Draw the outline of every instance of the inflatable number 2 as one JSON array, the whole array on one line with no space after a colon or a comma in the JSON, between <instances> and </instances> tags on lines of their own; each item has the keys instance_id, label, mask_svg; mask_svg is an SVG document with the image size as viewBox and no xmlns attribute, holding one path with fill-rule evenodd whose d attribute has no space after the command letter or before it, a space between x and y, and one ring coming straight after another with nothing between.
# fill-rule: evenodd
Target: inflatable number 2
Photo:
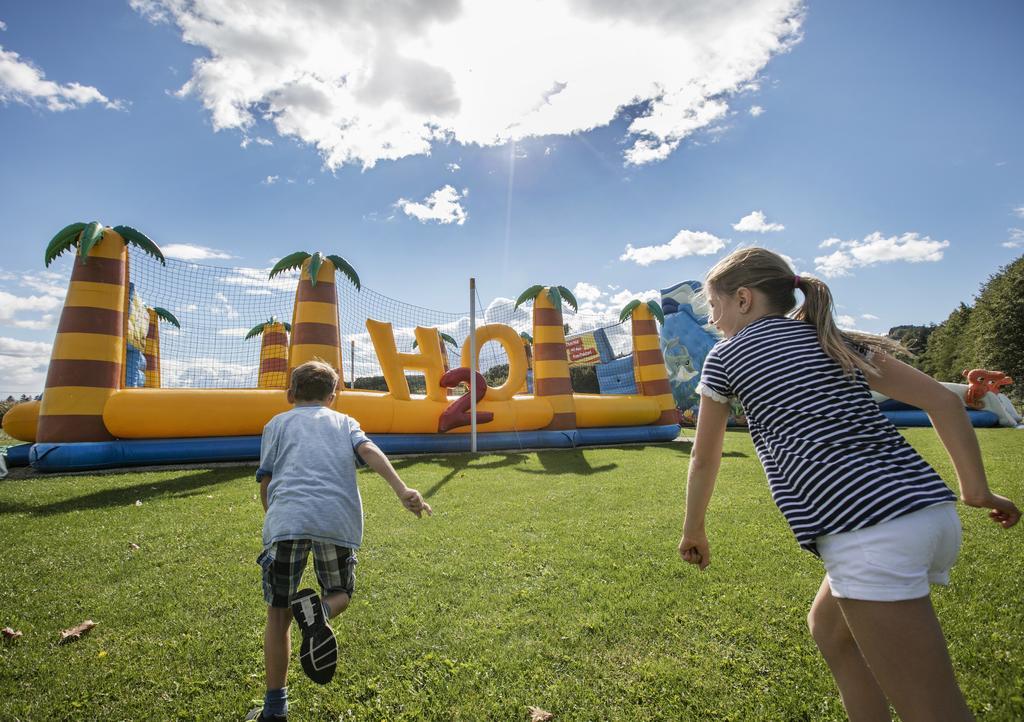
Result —
<instances>
[{"instance_id":1,"label":"inflatable number 2","mask_svg":"<svg viewBox=\"0 0 1024 722\"><path fill-rule=\"evenodd\" d=\"M443 411L438 420L438 432L442 433L454 428L470 425L471 421L469 410L471 403L469 393L466 393L451 404ZM459 367L446 372L440 380L440 385L445 388L453 388L464 382L468 384L470 377L470 369L465 367ZM480 402L486 394L487 386L486 381L482 374L476 372L476 402ZM477 411L476 417L477 423L486 423L493 420L493 413Z\"/></svg>"}]
</instances>

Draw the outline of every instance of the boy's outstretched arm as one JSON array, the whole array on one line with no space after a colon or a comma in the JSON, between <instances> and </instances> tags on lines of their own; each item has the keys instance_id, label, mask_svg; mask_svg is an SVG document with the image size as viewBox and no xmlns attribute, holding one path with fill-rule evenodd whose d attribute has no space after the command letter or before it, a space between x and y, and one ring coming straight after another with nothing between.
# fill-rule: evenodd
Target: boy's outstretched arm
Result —
<instances>
[{"instance_id":1,"label":"boy's outstretched arm","mask_svg":"<svg viewBox=\"0 0 1024 722\"><path fill-rule=\"evenodd\" d=\"M385 454L371 441L360 444L356 450L362 460L371 468L383 477L396 493L404 507L421 519L423 511L432 516L432 509L417 490L407 487L401 479Z\"/></svg>"},{"instance_id":2,"label":"boy's outstretched arm","mask_svg":"<svg viewBox=\"0 0 1024 722\"><path fill-rule=\"evenodd\" d=\"M705 514L711 498L720 465L726 425L730 411L729 404L718 402L702 396L698 412L696 436L692 449L688 473L686 500L686 513L683 532L678 548L683 561L698 565L702 571L710 564L710 552L705 530Z\"/></svg>"},{"instance_id":3,"label":"boy's outstretched arm","mask_svg":"<svg viewBox=\"0 0 1024 722\"><path fill-rule=\"evenodd\" d=\"M883 353L875 353L873 360L881 374L867 376L871 388L885 395L924 410L928 415L956 470L962 501L969 506L989 509L991 518L1005 529L1014 526L1020 518L1020 512L1012 501L989 490L977 437L960 397L926 374Z\"/></svg>"}]
</instances>

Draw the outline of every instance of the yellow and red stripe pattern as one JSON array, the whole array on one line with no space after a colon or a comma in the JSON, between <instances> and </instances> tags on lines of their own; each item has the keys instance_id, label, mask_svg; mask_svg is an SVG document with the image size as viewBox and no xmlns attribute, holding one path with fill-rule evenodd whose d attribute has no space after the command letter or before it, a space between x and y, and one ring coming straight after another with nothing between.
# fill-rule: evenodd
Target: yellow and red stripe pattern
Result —
<instances>
[{"instance_id":1,"label":"yellow and red stripe pattern","mask_svg":"<svg viewBox=\"0 0 1024 722\"><path fill-rule=\"evenodd\" d=\"M102 413L107 400L123 383L125 312L127 297L127 251L123 238L108 227L101 241L92 248L84 265L78 253L75 258L70 282L51 355L37 430L37 442L103 441L113 439L103 422Z\"/></svg>"},{"instance_id":2,"label":"yellow and red stripe pattern","mask_svg":"<svg viewBox=\"0 0 1024 722\"><path fill-rule=\"evenodd\" d=\"M146 363L144 387L149 388L161 388L159 325L159 317L153 308L147 308L148 320L148 327L146 336L144 354Z\"/></svg>"},{"instance_id":3,"label":"yellow and red stripe pattern","mask_svg":"<svg viewBox=\"0 0 1024 722\"><path fill-rule=\"evenodd\" d=\"M561 308L554 308L548 294L550 288L544 287L534 300L533 319L534 396L546 398L553 410L553 417L547 429L556 430L577 428L576 414L567 355Z\"/></svg>"},{"instance_id":4,"label":"yellow and red stripe pattern","mask_svg":"<svg viewBox=\"0 0 1024 722\"><path fill-rule=\"evenodd\" d=\"M641 304L633 311L631 319L631 330L634 352L634 369L638 391L644 396L657 397L661 415L655 423L659 425L677 424L681 420L673 397L660 341L657 324L650 310L645 304Z\"/></svg>"},{"instance_id":5,"label":"yellow and red stripe pattern","mask_svg":"<svg viewBox=\"0 0 1024 722\"><path fill-rule=\"evenodd\" d=\"M288 336L284 323L274 323L265 325L262 335L258 381L258 388L273 389L287 388L289 384L288 353Z\"/></svg>"},{"instance_id":6,"label":"yellow and red stripe pattern","mask_svg":"<svg viewBox=\"0 0 1024 722\"><path fill-rule=\"evenodd\" d=\"M328 260L324 260L318 272L316 286L310 282L309 269L310 258L302 264L300 279L296 291L288 363L288 376L290 380L292 370L303 363L318 358L332 366L339 374L339 392L344 388L338 323L337 294L335 283L335 266Z\"/></svg>"}]
</instances>

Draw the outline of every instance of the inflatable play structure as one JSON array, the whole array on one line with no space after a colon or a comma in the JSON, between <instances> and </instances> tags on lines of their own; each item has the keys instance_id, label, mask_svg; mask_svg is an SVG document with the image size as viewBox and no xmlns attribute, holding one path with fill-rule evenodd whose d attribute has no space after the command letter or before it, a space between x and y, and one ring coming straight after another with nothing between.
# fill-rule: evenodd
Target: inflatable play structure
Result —
<instances>
[{"instance_id":1,"label":"inflatable play structure","mask_svg":"<svg viewBox=\"0 0 1024 722\"><path fill-rule=\"evenodd\" d=\"M71 224L56 235L45 252L46 265L66 251L74 252L74 261L41 400L17 405L4 416L3 430L26 444L8 450L8 464L28 463L40 471L66 471L130 465L258 459L261 430L270 417L289 408L284 388L292 368L315 357L329 362L342 377L334 408L353 416L385 452L404 453L469 450L472 423L470 394L453 395L453 388L476 379L477 449L564 447L674 439L681 430L657 330L662 308L655 302L631 304L615 328L600 328L581 315L563 313L577 304L567 288L537 285L527 290L515 305L506 299L488 306L478 327L475 315L441 313L391 300L362 287L354 269L340 256L300 252L284 257L272 270L211 268L164 258L156 244L130 226L105 227L96 222ZM632 385L607 394L574 393L569 370L574 345L586 350L596 331L604 340L606 361L621 364L628 349ZM506 364L504 383L489 385L483 374ZM461 337L457 368L450 368L449 345ZM335 284L338 272L350 283Z\"/></svg>"},{"instance_id":2,"label":"inflatable play structure","mask_svg":"<svg viewBox=\"0 0 1024 722\"><path fill-rule=\"evenodd\" d=\"M708 308L699 293L702 284L696 281L687 281L663 290L661 302L665 317L662 332L662 345L673 395L684 422L693 423L699 402L696 390L702 364L708 352L721 337L708 321ZM1014 381L1003 372L976 369L962 372L969 384L943 383L963 399L972 424L976 427L1019 427L1022 423L1021 416L1001 389ZM874 397L884 414L897 426L930 426L931 422L924 411L874 392ZM735 405L730 423L741 425L745 423L741 406Z\"/></svg>"}]
</instances>

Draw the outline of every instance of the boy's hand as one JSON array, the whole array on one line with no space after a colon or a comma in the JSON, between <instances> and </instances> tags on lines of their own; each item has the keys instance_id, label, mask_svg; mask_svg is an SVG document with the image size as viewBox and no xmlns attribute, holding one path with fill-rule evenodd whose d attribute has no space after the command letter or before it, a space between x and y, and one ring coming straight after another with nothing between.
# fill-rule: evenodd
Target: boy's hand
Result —
<instances>
[{"instance_id":1,"label":"boy's hand","mask_svg":"<svg viewBox=\"0 0 1024 722\"><path fill-rule=\"evenodd\" d=\"M688 563L698 565L702 572L710 563L710 557L709 544L705 533L701 531L685 531L679 543L678 549L682 559Z\"/></svg>"},{"instance_id":2,"label":"boy's hand","mask_svg":"<svg viewBox=\"0 0 1024 722\"><path fill-rule=\"evenodd\" d=\"M1008 529L1012 527L1019 521L1021 513L1012 501L1004 497L990 492L985 498L973 503L964 501L969 505L981 508L985 508L989 509L989 517L996 523L1000 524L1004 529Z\"/></svg>"},{"instance_id":3,"label":"boy's hand","mask_svg":"<svg viewBox=\"0 0 1024 722\"><path fill-rule=\"evenodd\" d=\"M398 494L401 501L404 507L419 518L422 518L422 514L425 510L428 516L432 516L432 509L430 505L424 501L421 495L416 489L408 488Z\"/></svg>"}]
</instances>

